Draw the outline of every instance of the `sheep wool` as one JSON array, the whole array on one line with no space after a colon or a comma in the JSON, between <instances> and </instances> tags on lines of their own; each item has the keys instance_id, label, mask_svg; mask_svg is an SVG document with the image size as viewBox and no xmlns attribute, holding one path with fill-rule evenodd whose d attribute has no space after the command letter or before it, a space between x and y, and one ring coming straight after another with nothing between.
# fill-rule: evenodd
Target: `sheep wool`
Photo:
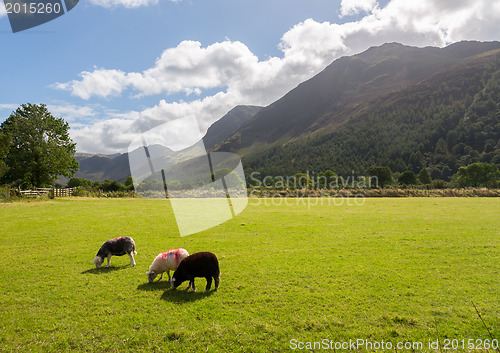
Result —
<instances>
[{"instance_id":1,"label":"sheep wool","mask_svg":"<svg viewBox=\"0 0 500 353\"><path fill-rule=\"evenodd\" d=\"M167 272L168 278L170 282L170 271L175 271L179 265L181 261L190 254L184 249L180 248L178 249L173 249L158 255L151 264L147 273L149 282L153 282L157 275L161 275L159 280L161 280L164 272Z\"/></svg>"}]
</instances>

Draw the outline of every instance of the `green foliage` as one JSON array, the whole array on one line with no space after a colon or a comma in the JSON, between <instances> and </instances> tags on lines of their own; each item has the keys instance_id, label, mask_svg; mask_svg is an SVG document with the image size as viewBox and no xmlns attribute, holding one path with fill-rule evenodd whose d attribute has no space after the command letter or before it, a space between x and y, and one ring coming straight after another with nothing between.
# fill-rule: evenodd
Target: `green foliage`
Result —
<instances>
[{"instance_id":1,"label":"green foliage","mask_svg":"<svg viewBox=\"0 0 500 353\"><path fill-rule=\"evenodd\" d=\"M331 170L327 170L319 173L316 182L316 187L322 189L329 189L338 188L339 186L339 176Z\"/></svg>"},{"instance_id":2,"label":"green foliage","mask_svg":"<svg viewBox=\"0 0 500 353\"><path fill-rule=\"evenodd\" d=\"M5 162L5 158L7 157L9 149L10 144L10 140L8 135L5 134L0 131L0 178L7 173L7 166Z\"/></svg>"},{"instance_id":3,"label":"green foliage","mask_svg":"<svg viewBox=\"0 0 500 353\"><path fill-rule=\"evenodd\" d=\"M425 168L423 168L419 173L418 178L420 182L421 183L425 185L431 184L432 180L429 171Z\"/></svg>"},{"instance_id":4,"label":"green foliage","mask_svg":"<svg viewBox=\"0 0 500 353\"><path fill-rule=\"evenodd\" d=\"M81 178L73 177L68 182L67 187L71 188L78 187L89 190L96 190L100 189L100 182L98 181L93 181Z\"/></svg>"},{"instance_id":5,"label":"green foliage","mask_svg":"<svg viewBox=\"0 0 500 353\"><path fill-rule=\"evenodd\" d=\"M388 167L377 166L373 166L368 168L365 172L366 176L370 178L374 177L376 178L376 182L371 186L379 187L383 188L389 184L393 182L391 169Z\"/></svg>"},{"instance_id":6,"label":"green foliage","mask_svg":"<svg viewBox=\"0 0 500 353\"><path fill-rule=\"evenodd\" d=\"M78 170L78 163L73 157L76 150L76 145L69 136L69 125L63 119L53 117L44 104L36 105L28 103L22 105L3 122L0 127L0 135L8 135L10 142L9 149L5 162L8 169L2 180L7 183L14 182L24 186L34 186L38 187L50 186L60 175L70 177Z\"/></svg>"},{"instance_id":7,"label":"green foliage","mask_svg":"<svg viewBox=\"0 0 500 353\"><path fill-rule=\"evenodd\" d=\"M294 175L294 184L295 188L302 189L302 188L311 189L313 186L313 182L309 175L304 173L298 173Z\"/></svg>"},{"instance_id":8,"label":"green foliage","mask_svg":"<svg viewBox=\"0 0 500 353\"><path fill-rule=\"evenodd\" d=\"M459 186L464 187L498 187L500 178L500 173L499 169L495 164L481 163L474 163L468 166L460 168L455 176L455 181Z\"/></svg>"},{"instance_id":9,"label":"green foliage","mask_svg":"<svg viewBox=\"0 0 500 353\"><path fill-rule=\"evenodd\" d=\"M74 177L69 180L67 187L71 188L75 187L79 188L80 192L79 196L84 196L86 195L85 191L93 192L102 191L106 193L113 192L127 192L135 189L131 182L131 178L125 181L125 185L120 183L116 181L112 181L107 179L102 182L97 181L93 181L81 178Z\"/></svg>"},{"instance_id":10,"label":"green foliage","mask_svg":"<svg viewBox=\"0 0 500 353\"><path fill-rule=\"evenodd\" d=\"M410 170L407 170L399 175L398 180L399 183L407 186L411 185L415 185L417 184L417 180L416 176L414 172Z\"/></svg>"}]
</instances>

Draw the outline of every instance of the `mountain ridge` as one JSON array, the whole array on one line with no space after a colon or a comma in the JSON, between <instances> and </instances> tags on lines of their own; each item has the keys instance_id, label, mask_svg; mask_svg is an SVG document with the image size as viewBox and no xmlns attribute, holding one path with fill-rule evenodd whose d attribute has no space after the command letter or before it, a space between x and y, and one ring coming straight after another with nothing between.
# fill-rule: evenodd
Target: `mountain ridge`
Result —
<instances>
[{"instance_id":1,"label":"mountain ridge","mask_svg":"<svg viewBox=\"0 0 500 353\"><path fill-rule=\"evenodd\" d=\"M203 139L208 150L233 152L241 155L247 175L254 171L269 175L290 175L308 170L318 172L330 169L342 175L349 175L353 172L362 173L370 165L386 165L398 173L410 168L416 172L425 167L431 171L432 177L447 180L460 166L479 161L500 163L499 123L500 109L500 42L468 42L456 43L444 48L429 47L419 48L392 43L370 48L362 53L337 59L312 78L304 82L267 107L237 106L210 127ZM81 155L81 175L104 178L121 181L130 174L125 154L113 157L100 155L89 161ZM100 171L84 170L90 161L102 164Z\"/></svg>"},{"instance_id":2,"label":"mountain ridge","mask_svg":"<svg viewBox=\"0 0 500 353\"><path fill-rule=\"evenodd\" d=\"M459 42L444 48L427 47L423 48L411 47L396 43L388 43L378 47L373 47L362 53L352 56L345 56L338 59L312 78L300 84L287 94L258 113L227 140L220 150L236 152L243 155L260 151L273 145L295 140L308 133L313 133L320 129L331 130L342 126L350 117L357 114L378 99L404 88L457 63L466 58L491 50L500 48L500 42ZM454 58L451 54L458 55Z\"/></svg>"}]
</instances>

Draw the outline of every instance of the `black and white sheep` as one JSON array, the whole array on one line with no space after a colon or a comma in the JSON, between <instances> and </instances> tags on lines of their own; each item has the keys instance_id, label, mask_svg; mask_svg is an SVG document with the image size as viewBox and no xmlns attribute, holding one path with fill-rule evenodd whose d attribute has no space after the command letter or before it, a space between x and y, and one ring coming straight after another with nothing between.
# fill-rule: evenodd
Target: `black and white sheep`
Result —
<instances>
[{"instance_id":1,"label":"black and white sheep","mask_svg":"<svg viewBox=\"0 0 500 353\"><path fill-rule=\"evenodd\" d=\"M108 240L102 244L102 245L93 261L97 268L100 268L106 257L107 259L107 263L106 267L110 267L110 262L111 256L120 256L128 254L130 258L130 266L135 266L136 265L133 254L134 255L138 254L135 250L135 241L130 237L126 236L124 237L120 237Z\"/></svg>"},{"instance_id":2,"label":"black and white sheep","mask_svg":"<svg viewBox=\"0 0 500 353\"><path fill-rule=\"evenodd\" d=\"M212 281L212 277L215 281L215 290L219 289L220 275L219 264L216 255L210 252L199 252L189 256L182 260L172 276L171 282L171 286L174 290L185 281L190 281L188 288L192 288L195 292L195 286L194 281L195 277L205 277L207 281L207 284L205 292L209 292Z\"/></svg>"},{"instance_id":3,"label":"black and white sheep","mask_svg":"<svg viewBox=\"0 0 500 353\"><path fill-rule=\"evenodd\" d=\"M169 282L171 280L170 271L175 271L183 259L189 256L189 253L184 249L180 248L178 249L173 249L163 253L160 253L154 260L152 264L151 264L147 273L149 283L152 283L157 276L157 275L161 275L159 280L161 280L164 272L167 272Z\"/></svg>"}]
</instances>

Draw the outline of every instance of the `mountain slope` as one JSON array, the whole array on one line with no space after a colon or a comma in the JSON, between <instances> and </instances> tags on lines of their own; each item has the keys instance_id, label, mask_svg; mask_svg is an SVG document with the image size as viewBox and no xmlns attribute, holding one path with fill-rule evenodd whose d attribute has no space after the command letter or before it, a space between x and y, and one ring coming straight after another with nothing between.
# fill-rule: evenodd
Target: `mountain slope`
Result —
<instances>
[{"instance_id":1,"label":"mountain slope","mask_svg":"<svg viewBox=\"0 0 500 353\"><path fill-rule=\"evenodd\" d=\"M203 139L206 149L210 150L225 140L234 133L246 122L255 116L264 107L256 106L247 106L241 105L235 107L224 116L212 124L208 129L206 134Z\"/></svg>"},{"instance_id":2,"label":"mountain slope","mask_svg":"<svg viewBox=\"0 0 500 353\"><path fill-rule=\"evenodd\" d=\"M267 175L291 175L298 172L332 170L342 175L362 174L366 168L374 164L390 166L393 171L401 172L409 168L417 172L424 166L430 169L432 177L447 180L461 166L480 161L500 164L500 49L487 51L492 48L500 48L500 43L457 43L445 49L430 48L416 49L397 46L398 50L416 55L415 50L424 54L425 62L431 57L442 58L431 67L423 68L422 63L411 65L420 69L413 74L407 65L396 66L393 75L376 84L379 93L366 94L371 88L366 75L369 70L361 70L357 59L376 61L376 57L382 57L375 66L387 60L388 45L371 49L353 59L354 67L359 69L349 77L364 76L362 80L351 79L357 84L358 94L352 94L353 88L347 88L351 93L346 97L344 92L337 93L338 99L335 104L314 106L321 100L309 94L314 87L331 79L338 81L339 77L329 77L327 70L356 70L344 64L345 58L337 65L333 64L324 72L307 83L310 87L304 91L299 86L293 93L296 101L302 99L302 111L319 112L310 116L303 115L302 132L294 135L294 129L282 125L283 133L293 137L283 143L283 138L274 144L267 140L260 143L265 149L244 145L250 140L246 135L259 127L262 112L239 130L225 146L245 155L244 162L247 174L254 171ZM290 109L272 112L283 119ZM275 123L269 114L267 118L271 126ZM288 94L280 104L289 101ZM398 89L396 84L402 82L402 86Z\"/></svg>"},{"instance_id":3,"label":"mountain slope","mask_svg":"<svg viewBox=\"0 0 500 353\"><path fill-rule=\"evenodd\" d=\"M261 111L226 141L220 150L238 152L241 156L262 151L269 147L282 145L286 143L337 130L350 120L356 118L377 107L379 103L389 95L416 84L477 54L500 48L500 43L461 42L442 49L433 47L421 48L408 47L395 43L385 44L379 47L374 47L358 55L338 59L313 78L301 84L282 98Z\"/></svg>"}]
</instances>

